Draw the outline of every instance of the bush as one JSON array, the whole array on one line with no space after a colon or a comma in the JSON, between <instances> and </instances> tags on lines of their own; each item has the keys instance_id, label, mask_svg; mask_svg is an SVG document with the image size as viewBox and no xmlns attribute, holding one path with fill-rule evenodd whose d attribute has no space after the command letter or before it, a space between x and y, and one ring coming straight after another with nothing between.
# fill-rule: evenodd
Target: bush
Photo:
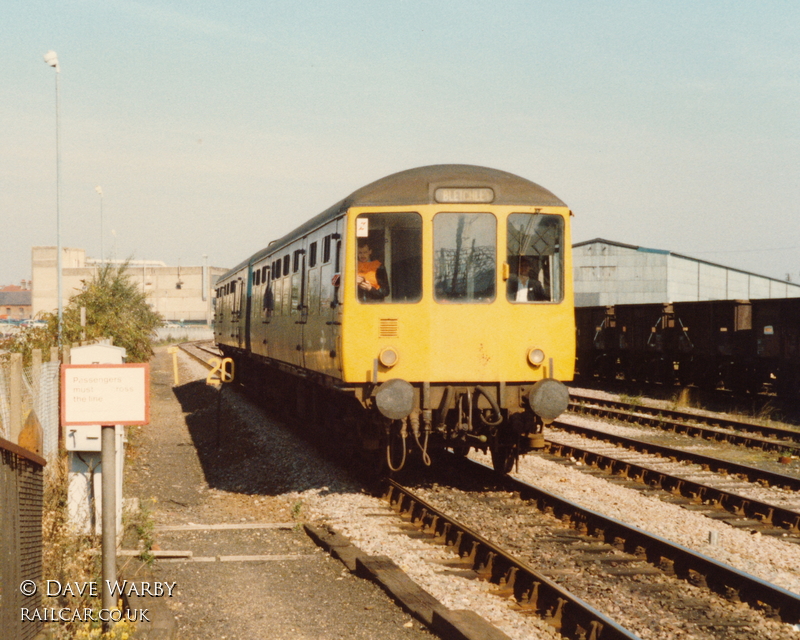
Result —
<instances>
[{"instance_id":1,"label":"bush","mask_svg":"<svg viewBox=\"0 0 800 640\"><path fill-rule=\"evenodd\" d=\"M131 281L127 263L120 266L106 264L100 267L92 279L84 284L84 290L73 296L63 311L62 332L62 345L69 345L83 341L111 338L116 346L125 347L128 362L146 362L153 354L153 343L156 329L164 323L163 317L151 309L143 292ZM22 353L26 362L30 361L31 349L38 348L46 351L58 344L58 319L56 313L44 313L38 317L46 322L46 326L29 327L0 344L0 351L4 350ZM80 321L82 307L86 309L86 326L82 328Z\"/></svg>"}]
</instances>

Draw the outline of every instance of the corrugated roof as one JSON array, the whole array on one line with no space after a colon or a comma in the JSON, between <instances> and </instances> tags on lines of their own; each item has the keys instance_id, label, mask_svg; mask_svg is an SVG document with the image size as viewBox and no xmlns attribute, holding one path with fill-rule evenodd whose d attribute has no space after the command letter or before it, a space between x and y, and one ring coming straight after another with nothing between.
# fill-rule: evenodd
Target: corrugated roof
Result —
<instances>
[{"instance_id":1,"label":"corrugated roof","mask_svg":"<svg viewBox=\"0 0 800 640\"><path fill-rule=\"evenodd\" d=\"M738 268L711 262L706 260L700 259L666 250L655 249L622 243L601 238L594 239L573 244L573 249L588 245L600 243L646 253L654 253L668 255L694 262L728 270L796 287L800 290L800 285L788 281L743 270Z\"/></svg>"}]
</instances>

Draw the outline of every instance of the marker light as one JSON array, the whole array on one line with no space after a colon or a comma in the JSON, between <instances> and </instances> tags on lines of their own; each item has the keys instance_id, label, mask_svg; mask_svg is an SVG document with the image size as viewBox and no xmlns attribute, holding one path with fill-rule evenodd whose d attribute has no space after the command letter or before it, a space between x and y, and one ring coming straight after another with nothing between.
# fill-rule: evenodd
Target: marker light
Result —
<instances>
[{"instance_id":1,"label":"marker light","mask_svg":"<svg viewBox=\"0 0 800 640\"><path fill-rule=\"evenodd\" d=\"M386 367L389 368L393 367L397 362L399 358L398 353L394 349L390 347L385 347L379 354L378 359L381 364Z\"/></svg>"},{"instance_id":2,"label":"marker light","mask_svg":"<svg viewBox=\"0 0 800 640\"><path fill-rule=\"evenodd\" d=\"M545 359L545 355L543 351L537 348L529 349L528 356L528 360L531 365L535 367L539 366L543 363Z\"/></svg>"}]
</instances>

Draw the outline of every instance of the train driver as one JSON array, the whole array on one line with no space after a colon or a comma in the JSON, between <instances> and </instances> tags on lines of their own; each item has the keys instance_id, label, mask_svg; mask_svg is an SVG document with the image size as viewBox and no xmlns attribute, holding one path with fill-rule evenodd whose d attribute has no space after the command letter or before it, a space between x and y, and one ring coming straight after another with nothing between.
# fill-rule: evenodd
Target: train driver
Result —
<instances>
[{"instance_id":1,"label":"train driver","mask_svg":"<svg viewBox=\"0 0 800 640\"><path fill-rule=\"evenodd\" d=\"M536 261L529 256L518 256L516 259L518 263L517 274L512 274L507 283L507 296L508 300L517 302L540 301L544 301L549 299L542 284L537 277L538 271Z\"/></svg>"},{"instance_id":2,"label":"train driver","mask_svg":"<svg viewBox=\"0 0 800 640\"><path fill-rule=\"evenodd\" d=\"M378 302L383 301L390 291L386 269L379 260L372 260L372 249L366 241L360 241L358 247L358 265L357 276L358 298L364 302Z\"/></svg>"}]
</instances>

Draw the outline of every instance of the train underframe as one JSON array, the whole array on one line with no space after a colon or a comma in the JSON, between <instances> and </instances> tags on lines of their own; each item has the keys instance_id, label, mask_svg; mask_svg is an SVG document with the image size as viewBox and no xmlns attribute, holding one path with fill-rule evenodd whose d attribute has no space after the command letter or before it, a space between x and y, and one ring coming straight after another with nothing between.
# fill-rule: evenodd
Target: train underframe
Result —
<instances>
[{"instance_id":1,"label":"train underframe","mask_svg":"<svg viewBox=\"0 0 800 640\"><path fill-rule=\"evenodd\" d=\"M431 466L445 449L465 457L471 448L487 452L496 471L504 474L510 472L521 455L544 447L544 427L567 408L568 398L566 386L556 380L548 379L533 383L410 383L400 380L391 380L383 383L351 385L327 376L248 354L237 349L221 347L225 355L234 359L237 379L272 405L284 419L298 423L315 438L328 441L346 454L357 455L360 463L375 471L400 471L410 459Z\"/></svg>"},{"instance_id":2,"label":"train underframe","mask_svg":"<svg viewBox=\"0 0 800 640\"><path fill-rule=\"evenodd\" d=\"M580 377L587 379L595 378L608 381L619 380L667 385L696 386L709 392L721 387L740 395L745 393L756 394L766 390L776 393L779 397L792 398L800 397L800 369L792 364L775 359L738 358L725 355L714 356L698 354L674 356L656 353L644 355L602 353L579 353L577 370Z\"/></svg>"}]
</instances>

